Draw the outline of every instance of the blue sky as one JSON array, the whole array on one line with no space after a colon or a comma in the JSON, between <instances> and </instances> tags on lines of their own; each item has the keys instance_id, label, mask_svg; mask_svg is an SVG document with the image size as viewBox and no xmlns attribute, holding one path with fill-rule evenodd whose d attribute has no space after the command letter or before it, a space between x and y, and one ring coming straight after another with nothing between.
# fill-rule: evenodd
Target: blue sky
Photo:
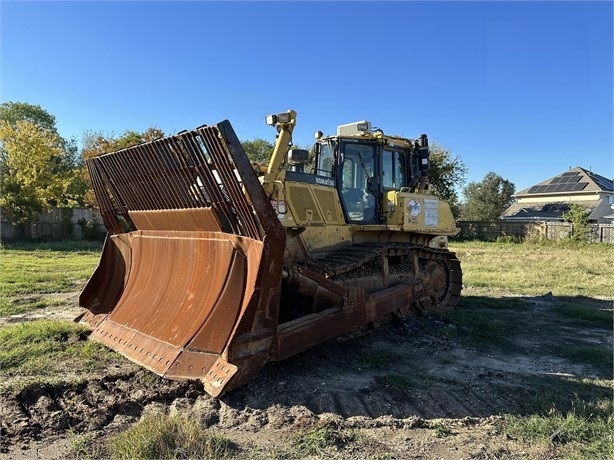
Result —
<instances>
[{"instance_id":1,"label":"blue sky","mask_svg":"<svg viewBox=\"0 0 614 460\"><path fill-rule=\"evenodd\" d=\"M414 2L272 2L20 2L1 1L1 100L38 104L55 116L61 136L81 138L86 130L114 134L156 126L169 134L229 118L241 140L263 138L273 142L275 131L264 124L264 115L293 108L299 113L294 142L309 146L317 129L332 135L337 125L367 118L387 133L415 137L423 133L461 157L469 170L468 181L480 181L490 170L515 183L518 191L578 165L613 178L613 5L611 1L487 2Z\"/></svg>"}]
</instances>

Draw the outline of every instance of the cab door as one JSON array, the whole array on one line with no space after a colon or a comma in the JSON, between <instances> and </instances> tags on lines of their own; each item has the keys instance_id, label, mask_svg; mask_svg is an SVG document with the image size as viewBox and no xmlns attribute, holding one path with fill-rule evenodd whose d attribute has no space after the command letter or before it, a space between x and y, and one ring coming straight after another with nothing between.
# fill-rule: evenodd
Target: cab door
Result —
<instances>
[{"instance_id":1,"label":"cab door","mask_svg":"<svg viewBox=\"0 0 614 460\"><path fill-rule=\"evenodd\" d=\"M338 184L342 205L348 223L378 223L378 200L380 184L378 176L377 145L347 141L340 144L340 160L338 175Z\"/></svg>"}]
</instances>

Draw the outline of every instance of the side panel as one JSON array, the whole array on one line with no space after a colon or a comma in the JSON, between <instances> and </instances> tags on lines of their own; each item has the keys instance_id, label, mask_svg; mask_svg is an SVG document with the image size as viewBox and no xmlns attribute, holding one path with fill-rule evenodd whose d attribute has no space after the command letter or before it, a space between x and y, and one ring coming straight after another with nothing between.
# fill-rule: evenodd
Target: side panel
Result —
<instances>
[{"instance_id":1,"label":"side panel","mask_svg":"<svg viewBox=\"0 0 614 460\"><path fill-rule=\"evenodd\" d=\"M278 194L278 199L275 203L284 202L284 214L278 213L279 218L285 227L337 225L343 225L345 221L338 195L337 190L333 187L309 183L286 180Z\"/></svg>"},{"instance_id":2,"label":"side panel","mask_svg":"<svg viewBox=\"0 0 614 460\"><path fill-rule=\"evenodd\" d=\"M449 206L446 202L432 195L391 191L387 195L384 200L384 209L386 212L386 224L392 226L398 226L405 232L423 233L441 235L455 235L459 231L456 227L456 223Z\"/></svg>"}]
</instances>

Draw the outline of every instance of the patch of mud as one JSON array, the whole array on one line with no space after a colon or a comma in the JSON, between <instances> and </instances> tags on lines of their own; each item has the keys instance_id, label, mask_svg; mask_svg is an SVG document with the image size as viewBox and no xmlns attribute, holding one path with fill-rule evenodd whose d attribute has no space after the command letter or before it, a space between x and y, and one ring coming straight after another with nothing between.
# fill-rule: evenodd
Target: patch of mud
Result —
<instances>
[{"instance_id":1,"label":"patch of mud","mask_svg":"<svg viewBox=\"0 0 614 460\"><path fill-rule=\"evenodd\" d=\"M66 293L43 294L34 296L29 296L19 299L19 303L35 303L44 300L49 300L62 303L59 305L55 305L36 309L17 314L4 317L0 317L0 327L11 324L44 319L62 320L71 321L84 311L78 304L78 293L72 292Z\"/></svg>"},{"instance_id":2,"label":"patch of mud","mask_svg":"<svg viewBox=\"0 0 614 460\"><path fill-rule=\"evenodd\" d=\"M168 381L153 375L144 369L136 372L99 377L76 383L39 383L31 384L17 393L6 392L0 396L0 414L2 418L2 438L0 444L0 451L8 452L13 444L22 445L30 440L35 441L69 432L73 434L80 433L106 431L114 432L137 421L141 415L157 405L164 407L172 407L178 400L187 398L193 400L205 394L199 381Z\"/></svg>"},{"instance_id":3,"label":"patch of mud","mask_svg":"<svg viewBox=\"0 0 614 460\"><path fill-rule=\"evenodd\" d=\"M447 426L449 431L472 431L474 436L479 437L482 430L494 430L497 417L479 418L466 417L460 420L428 420L416 415L400 418L389 415L374 417L356 415L344 417L335 412L317 413L302 405L285 405L269 401L269 405L258 408L249 404L236 402L237 394L218 400L203 392L199 382L169 382L140 371L134 374L92 380L73 386L33 385L13 396L3 395L0 399L2 410L2 440L0 452L10 458L68 458L75 455L75 440L87 434L91 439L103 440L111 434L119 432L145 416L156 414L180 415L190 417L218 433L225 434L244 446L258 446L262 450L283 449L287 442L300 431L324 425L340 429L360 430L363 434L362 447L371 446L374 453L384 450L396 454L395 458L403 458L408 448L425 453L433 451L434 444L427 441L433 437L431 426ZM354 457L347 455L343 458L362 458L365 450L359 450ZM476 449L467 441L471 451ZM333 403L326 408L334 409Z\"/></svg>"},{"instance_id":4,"label":"patch of mud","mask_svg":"<svg viewBox=\"0 0 614 460\"><path fill-rule=\"evenodd\" d=\"M477 346L457 338L455 326L434 316L408 319L348 340L344 337L330 341L279 363L268 363L250 383L218 400L204 393L201 381L166 381L145 370L115 372L111 375L94 375L78 383L30 384L18 392L6 391L0 395L0 458L76 458L75 440L87 437L99 449L110 435L125 429L146 415L163 414L189 416L213 431L226 435L248 452L273 452L286 449L298 432L324 424L341 429L359 430L363 437L360 446L343 450L343 458L365 458L370 455L385 454L392 458L523 458L531 447L503 435L497 428L502 413L529 414L526 402L537 394L549 404L547 388L556 387L561 392L572 395L579 390L579 382L568 377L592 375L590 366L569 363L556 356L542 353L538 345L544 340L534 332L548 325L551 318L539 312L557 299L528 299L533 308L519 313L519 320L527 322L527 331L517 336L513 347L496 349ZM584 329L583 333L603 344L610 331Z\"/></svg>"}]
</instances>

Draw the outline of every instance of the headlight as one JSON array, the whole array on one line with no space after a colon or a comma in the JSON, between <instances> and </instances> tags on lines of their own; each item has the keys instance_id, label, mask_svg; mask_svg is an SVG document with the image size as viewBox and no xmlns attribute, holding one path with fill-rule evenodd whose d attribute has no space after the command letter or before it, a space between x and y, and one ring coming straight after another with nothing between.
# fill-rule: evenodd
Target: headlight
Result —
<instances>
[{"instance_id":1,"label":"headlight","mask_svg":"<svg viewBox=\"0 0 614 460\"><path fill-rule=\"evenodd\" d=\"M290 122L291 118L291 114L287 112L283 113L277 114L277 121L280 123L286 123Z\"/></svg>"},{"instance_id":2,"label":"headlight","mask_svg":"<svg viewBox=\"0 0 614 460\"><path fill-rule=\"evenodd\" d=\"M265 117L266 123L267 125L274 126L277 122L277 116L273 114L274 115L269 115Z\"/></svg>"}]
</instances>

